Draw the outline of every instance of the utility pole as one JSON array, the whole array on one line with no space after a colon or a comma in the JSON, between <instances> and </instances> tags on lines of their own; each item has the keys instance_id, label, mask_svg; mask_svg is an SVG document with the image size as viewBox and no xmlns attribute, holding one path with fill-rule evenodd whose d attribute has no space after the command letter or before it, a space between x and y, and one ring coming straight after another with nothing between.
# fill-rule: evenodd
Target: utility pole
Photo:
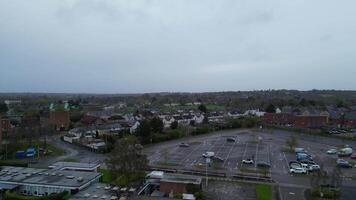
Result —
<instances>
[{"instance_id":1,"label":"utility pole","mask_svg":"<svg viewBox=\"0 0 356 200\"><path fill-rule=\"evenodd\" d=\"M210 164L210 160L211 162L210 158L206 158L206 189L208 186L208 164Z\"/></svg>"}]
</instances>

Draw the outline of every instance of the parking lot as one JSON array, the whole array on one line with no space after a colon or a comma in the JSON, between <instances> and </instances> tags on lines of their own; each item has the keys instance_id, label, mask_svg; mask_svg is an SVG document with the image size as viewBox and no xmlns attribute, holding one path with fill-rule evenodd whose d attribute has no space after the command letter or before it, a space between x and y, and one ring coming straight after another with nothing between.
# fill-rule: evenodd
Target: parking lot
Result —
<instances>
[{"instance_id":1,"label":"parking lot","mask_svg":"<svg viewBox=\"0 0 356 200\"><path fill-rule=\"evenodd\" d=\"M214 152L217 159L213 159L207 168L210 171L225 172L227 176L239 173L248 174L269 175L278 182L290 183L304 185L310 185L309 175L297 176L289 174L289 162L297 159L295 153L287 151L286 140L290 137L292 133L278 131L262 130L255 131L249 130L231 130L193 137L157 144L145 149L147 155L151 166L158 166L170 168L192 170L206 170L206 160L202 155L207 152ZM351 146L355 146L354 142L344 141L331 138L325 138L317 136L306 136L294 134L297 138L298 142L298 147L301 147L308 151L313 157L315 162L322 167L322 169L330 173L335 169L336 163L337 155L330 155L325 152L331 148L335 148L347 144ZM353 185L356 183L352 180L356 177L356 168L350 169L342 169L344 179ZM256 165L261 162L265 162L271 166L268 170L263 170ZM245 159L251 159L255 162L251 164L245 164L241 161ZM181 147L180 143L186 143L188 147ZM236 139L235 141L227 141L228 137ZM346 160L352 161L348 157Z\"/></svg>"},{"instance_id":2,"label":"parking lot","mask_svg":"<svg viewBox=\"0 0 356 200\"><path fill-rule=\"evenodd\" d=\"M149 155L150 165L161 165L174 166L186 169L205 169L206 165L206 160L202 155L207 152L215 152L215 159L213 159L209 165L209 170L218 170L232 173L239 172L249 172L256 168L256 164L262 161L267 163L271 163L270 158L270 146L262 141L263 139L259 136L255 134L251 134L250 132L239 132L238 134L222 135L217 135L197 140L187 141L188 147L180 147L179 143L155 149L153 153ZM245 164L241 162L245 159L253 159L255 162L251 164ZM227 138L232 138L237 139L234 141L228 141Z\"/></svg>"}]
</instances>

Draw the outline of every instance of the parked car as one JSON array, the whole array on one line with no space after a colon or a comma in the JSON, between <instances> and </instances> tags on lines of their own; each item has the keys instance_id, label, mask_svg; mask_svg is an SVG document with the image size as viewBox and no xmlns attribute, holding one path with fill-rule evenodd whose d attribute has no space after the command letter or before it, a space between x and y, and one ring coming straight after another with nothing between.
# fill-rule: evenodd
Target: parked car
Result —
<instances>
[{"instance_id":1,"label":"parked car","mask_svg":"<svg viewBox=\"0 0 356 200\"><path fill-rule=\"evenodd\" d=\"M297 153L296 155L296 159L299 161L304 160L308 160L313 161L313 160L312 156L306 153Z\"/></svg>"},{"instance_id":2,"label":"parked car","mask_svg":"<svg viewBox=\"0 0 356 200\"><path fill-rule=\"evenodd\" d=\"M337 159L337 161L336 162L338 167L345 168L352 168L352 166L348 161L341 159Z\"/></svg>"},{"instance_id":3,"label":"parked car","mask_svg":"<svg viewBox=\"0 0 356 200\"><path fill-rule=\"evenodd\" d=\"M352 152L353 152L352 148L348 147L341 149L338 151L338 156L341 157L351 156Z\"/></svg>"},{"instance_id":4,"label":"parked car","mask_svg":"<svg viewBox=\"0 0 356 200\"><path fill-rule=\"evenodd\" d=\"M215 156L215 153L213 152L207 152L201 155L205 158L210 158Z\"/></svg>"},{"instance_id":5,"label":"parked car","mask_svg":"<svg viewBox=\"0 0 356 200\"><path fill-rule=\"evenodd\" d=\"M236 142L236 138L232 137L228 137L230 138L227 138L227 142Z\"/></svg>"},{"instance_id":6,"label":"parked car","mask_svg":"<svg viewBox=\"0 0 356 200\"><path fill-rule=\"evenodd\" d=\"M257 166L263 168L270 168L271 166L269 163L265 162L261 162L257 163Z\"/></svg>"},{"instance_id":7,"label":"parked car","mask_svg":"<svg viewBox=\"0 0 356 200\"><path fill-rule=\"evenodd\" d=\"M290 171L290 173L295 174L293 173L298 174L304 174L308 172L303 168L291 168Z\"/></svg>"},{"instance_id":8,"label":"parked car","mask_svg":"<svg viewBox=\"0 0 356 200\"><path fill-rule=\"evenodd\" d=\"M189 145L190 144L186 143L183 142L179 144L179 147L189 147Z\"/></svg>"},{"instance_id":9,"label":"parked car","mask_svg":"<svg viewBox=\"0 0 356 200\"><path fill-rule=\"evenodd\" d=\"M356 159L356 153L352 153L350 157L352 159Z\"/></svg>"},{"instance_id":10,"label":"parked car","mask_svg":"<svg viewBox=\"0 0 356 200\"><path fill-rule=\"evenodd\" d=\"M314 161L310 160L301 160L300 162L301 164L312 165L316 165L316 163Z\"/></svg>"},{"instance_id":11,"label":"parked car","mask_svg":"<svg viewBox=\"0 0 356 200\"><path fill-rule=\"evenodd\" d=\"M302 166L300 162L296 161L290 161L289 163L289 167L292 168L301 168Z\"/></svg>"},{"instance_id":12,"label":"parked car","mask_svg":"<svg viewBox=\"0 0 356 200\"><path fill-rule=\"evenodd\" d=\"M295 153L307 153L307 151L303 148L297 148L299 147L295 148Z\"/></svg>"},{"instance_id":13,"label":"parked car","mask_svg":"<svg viewBox=\"0 0 356 200\"><path fill-rule=\"evenodd\" d=\"M224 162L224 159L218 156L214 156L213 158L212 156L212 160L219 162Z\"/></svg>"},{"instance_id":14,"label":"parked car","mask_svg":"<svg viewBox=\"0 0 356 200\"><path fill-rule=\"evenodd\" d=\"M336 154L337 152L337 150L335 149L329 149L327 152L327 154Z\"/></svg>"},{"instance_id":15,"label":"parked car","mask_svg":"<svg viewBox=\"0 0 356 200\"><path fill-rule=\"evenodd\" d=\"M247 164L252 164L255 162L251 159L244 159L243 158L242 163Z\"/></svg>"},{"instance_id":16,"label":"parked car","mask_svg":"<svg viewBox=\"0 0 356 200\"><path fill-rule=\"evenodd\" d=\"M352 168L352 165L348 163L338 163L337 166L341 168Z\"/></svg>"},{"instance_id":17,"label":"parked car","mask_svg":"<svg viewBox=\"0 0 356 200\"><path fill-rule=\"evenodd\" d=\"M310 171L319 171L320 170L320 166L316 164L314 165L310 165L308 169Z\"/></svg>"}]
</instances>

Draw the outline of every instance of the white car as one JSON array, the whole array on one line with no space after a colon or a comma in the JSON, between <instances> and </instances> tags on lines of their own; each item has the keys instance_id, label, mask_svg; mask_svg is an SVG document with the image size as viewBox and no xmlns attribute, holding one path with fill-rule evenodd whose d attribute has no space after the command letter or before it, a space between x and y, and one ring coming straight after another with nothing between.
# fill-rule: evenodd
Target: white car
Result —
<instances>
[{"instance_id":1,"label":"white car","mask_svg":"<svg viewBox=\"0 0 356 200\"><path fill-rule=\"evenodd\" d=\"M319 171L320 170L320 166L316 164L314 165L310 165L309 167L309 171Z\"/></svg>"},{"instance_id":2,"label":"white car","mask_svg":"<svg viewBox=\"0 0 356 200\"><path fill-rule=\"evenodd\" d=\"M210 158L215 156L215 153L213 152L207 152L201 155L205 158Z\"/></svg>"},{"instance_id":3,"label":"white car","mask_svg":"<svg viewBox=\"0 0 356 200\"><path fill-rule=\"evenodd\" d=\"M245 159L241 161L243 162L241 163L248 164L252 164L255 162L251 159Z\"/></svg>"},{"instance_id":4,"label":"white car","mask_svg":"<svg viewBox=\"0 0 356 200\"><path fill-rule=\"evenodd\" d=\"M290 168L290 173L293 174L304 174L308 172L303 168L292 168L291 170Z\"/></svg>"},{"instance_id":5,"label":"white car","mask_svg":"<svg viewBox=\"0 0 356 200\"><path fill-rule=\"evenodd\" d=\"M337 150L335 149L329 149L327 152L327 154L336 154L337 152Z\"/></svg>"}]
</instances>

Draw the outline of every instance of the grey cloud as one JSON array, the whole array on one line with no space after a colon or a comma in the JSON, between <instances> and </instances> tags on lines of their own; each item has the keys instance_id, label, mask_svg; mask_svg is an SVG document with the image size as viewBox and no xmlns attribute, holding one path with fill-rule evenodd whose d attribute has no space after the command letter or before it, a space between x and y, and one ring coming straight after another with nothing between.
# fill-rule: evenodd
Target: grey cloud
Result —
<instances>
[{"instance_id":1,"label":"grey cloud","mask_svg":"<svg viewBox=\"0 0 356 200\"><path fill-rule=\"evenodd\" d=\"M354 47L356 43L354 36L356 32L353 20L356 16L352 8L356 5L354 1L346 1L342 4L332 1L319 0L313 1L295 1L207 0L175 0L171 1L157 0L144 1L116 0L42 0L34 2L14 0L0 2L0 69L7 73L0 73L0 91L69 92L125 92L242 90L277 88L310 89L315 88L355 89L356 81L351 75L356 73Z\"/></svg>"}]
</instances>

